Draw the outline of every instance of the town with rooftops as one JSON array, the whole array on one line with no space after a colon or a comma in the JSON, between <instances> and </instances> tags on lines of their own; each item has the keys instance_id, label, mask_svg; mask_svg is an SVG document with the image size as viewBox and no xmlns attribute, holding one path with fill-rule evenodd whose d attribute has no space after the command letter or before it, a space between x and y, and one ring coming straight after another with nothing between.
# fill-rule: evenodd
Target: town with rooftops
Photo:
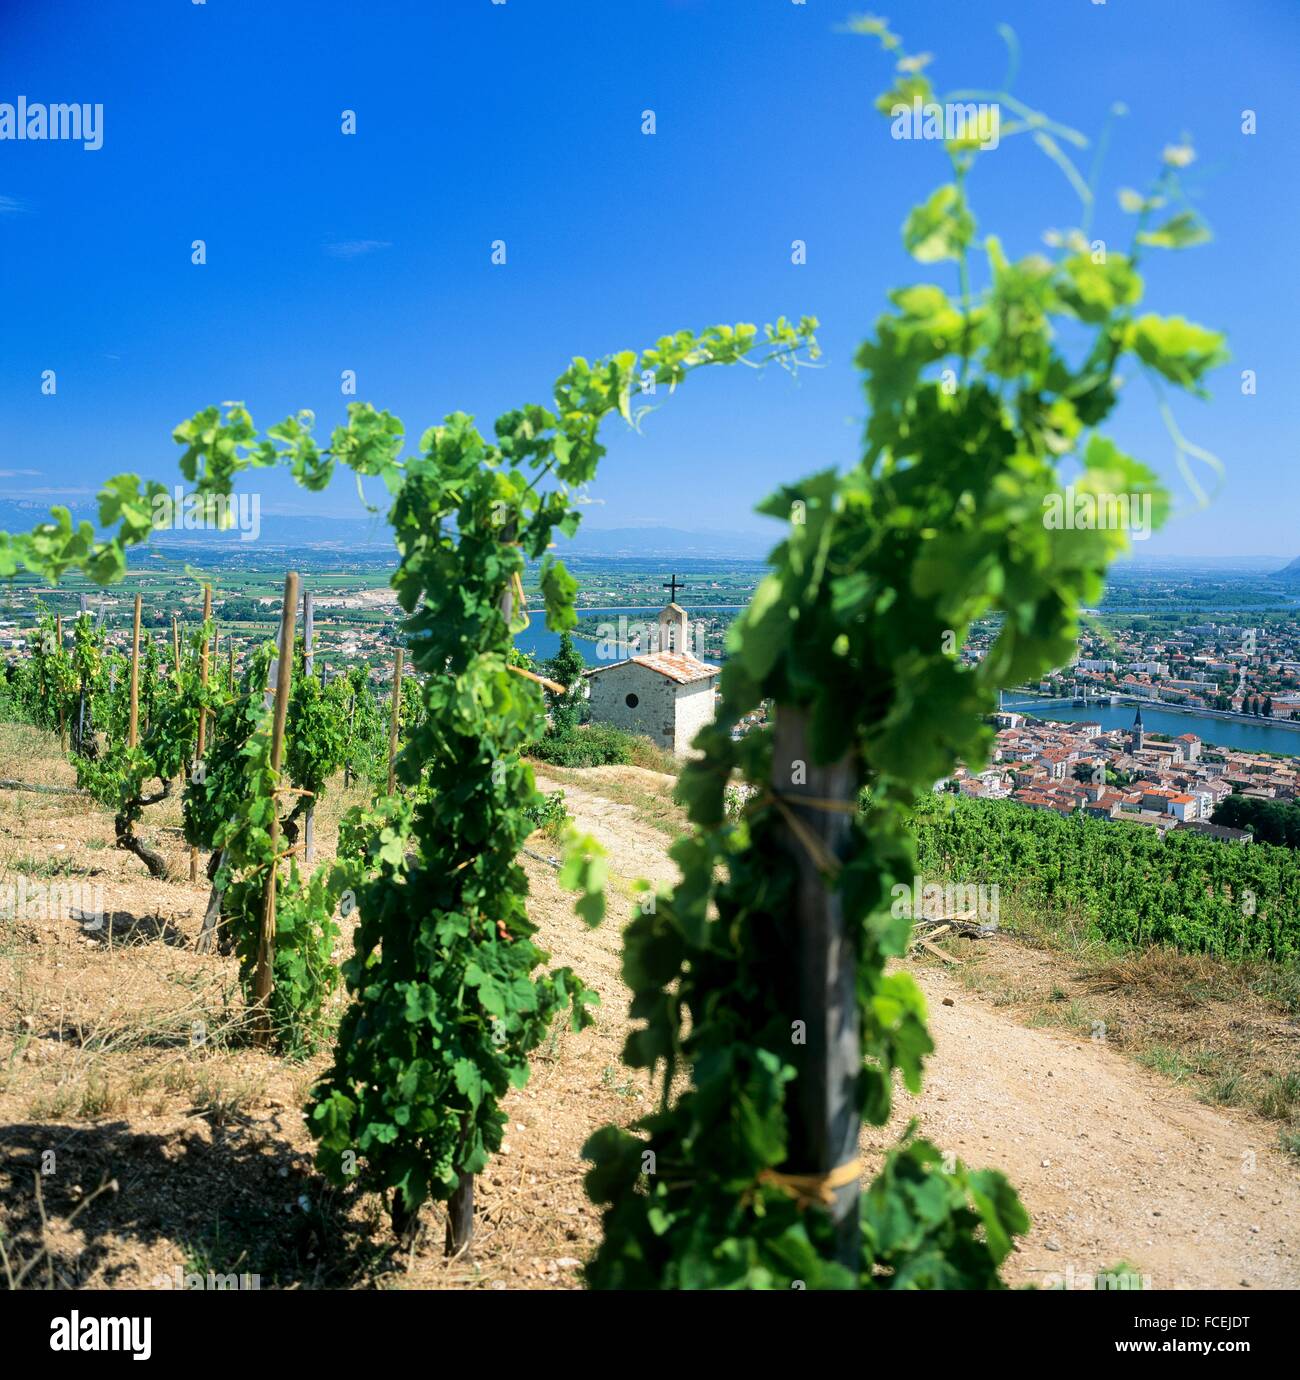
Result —
<instances>
[{"instance_id":1,"label":"town with rooftops","mask_svg":"<svg viewBox=\"0 0 1300 1380\"><path fill-rule=\"evenodd\" d=\"M1003 693L989 765L979 772L961 768L935 788L986 799L1011 799L1026 806L1141 825L1163 833L1180 827L1231 843L1249 844L1253 833L1215 820L1223 800L1294 802L1300 786L1300 636L1292 616L1260 615L1255 624L1249 613L1201 619L1140 616L1083 633L1075 659L1034 684ZM981 660L995 628L976 628L962 656L968 663Z\"/></svg>"},{"instance_id":2,"label":"town with rooftops","mask_svg":"<svg viewBox=\"0 0 1300 1380\"><path fill-rule=\"evenodd\" d=\"M1149 736L1144 730L1142 708L1138 706L1130 729L1107 728L1090 719L1066 723L1038 720L1010 710L996 715L997 731L990 765L979 773L962 768L935 787L978 798L1014 800L1026 806L1146 826L1162 833L1181 827L1228 842L1249 844L1251 832L1212 822L1221 801L1235 794L1248 799L1294 801L1300 789L1296 759L1228 749L1208 748L1196 734L1187 731L1170 739Z\"/></svg>"}]
</instances>

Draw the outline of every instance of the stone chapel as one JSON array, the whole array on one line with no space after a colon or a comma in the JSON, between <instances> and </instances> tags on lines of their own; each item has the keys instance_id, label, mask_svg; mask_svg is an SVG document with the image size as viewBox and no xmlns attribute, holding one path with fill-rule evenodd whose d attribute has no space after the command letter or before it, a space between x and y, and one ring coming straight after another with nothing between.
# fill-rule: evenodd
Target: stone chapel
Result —
<instances>
[{"instance_id":1,"label":"stone chapel","mask_svg":"<svg viewBox=\"0 0 1300 1380\"><path fill-rule=\"evenodd\" d=\"M688 613L675 602L671 602L658 614L657 649L587 671L592 720L610 723L629 732L645 735L678 757L689 756L691 740L714 716L714 685L721 668L698 659L690 650Z\"/></svg>"}]
</instances>

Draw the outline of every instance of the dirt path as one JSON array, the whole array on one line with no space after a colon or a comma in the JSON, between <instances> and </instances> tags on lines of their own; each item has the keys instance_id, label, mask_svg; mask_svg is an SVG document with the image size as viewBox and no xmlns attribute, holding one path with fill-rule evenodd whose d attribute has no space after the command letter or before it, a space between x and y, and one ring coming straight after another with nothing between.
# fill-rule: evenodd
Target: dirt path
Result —
<instances>
[{"instance_id":1,"label":"dirt path","mask_svg":"<svg viewBox=\"0 0 1300 1380\"><path fill-rule=\"evenodd\" d=\"M0 879L25 874L102 880L109 912L154 919L157 932L113 950L53 918L18 927L0 950L0 1224L29 1251L40 1229L26 1184L40 1151L58 1145L61 1177L48 1181L46 1205L66 1247L57 1249L59 1277L91 1286L147 1284L185 1264L192 1240L205 1240L224 1271L247 1246L270 1281L349 1286L376 1278L405 1287L576 1287L578 1263L596 1246L600 1225L582 1190L582 1144L601 1124L629 1124L654 1104L651 1081L621 1064L629 998L620 976L622 926L632 904L628 878L675 879L667 851L682 814L669 798L670 778L636 768L612 767L580 772L538 770L542 790L564 789L569 812L607 847L616 884L606 925L592 931L578 921L552 866L529 856L530 910L555 964L569 964L603 995L596 1025L577 1034L559 1027L533 1060L532 1080L507 1098L508 1141L478 1183L479 1227L474 1261L449 1265L441 1256L441 1218L430 1209L427 1238L410 1261L384 1263L380 1208L368 1198L330 1196L310 1169L311 1146L298 1111L328 1052L301 1066L242 1048L202 1050L156 1038L170 1018L185 1037L196 1009L216 1030L235 987L234 959L200 959L191 950L207 888L154 880L112 846L112 818L83 796L9 793L0 804ZM1054 1027L1038 1028L964 984L973 971L926 961L917 967L937 1046L920 1099L899 1095L894 1124L864 1136L868 1169L913 1115L923 1133L970 1164L1004 1169L1022 1195L1034 1224L1004 1272L1012 1284L1084 1278L1125 1260L1150 1278L1152 1287L1300 1287L1300 1167L1276 1150L1276 1125L1240 1110L1210 1107L1110 1046ZM121 1178L123 1191L66 1227L82 1188L106 1175ZM59 780L65 765L36 762L40 743L21 741L9 756L34 779ZM180 869L186 859L179 836L160 819L151 826ZM320 1248L296 1226L306 1200L320 1216ZM215 1233L208 1206L216 1173L229 1208ZM1069 961L1035 950L1035 965ZM253 1237L236 1239L244 1220L257 1224ZM530 852L550 851L540 833Z\"/></svg>"},{"instance_id":2,"label":"dirt path","mask_svg":"<svg viewBox=\"0 0 1300 1380\"><path fill-rule=\"evenodd\" d=\"M948 972L924 967L915 974L927 998L935 1047L921 1098L900 1094L891 1127L866 1132L863 1146L879 1152L916 1116L923 1134L972 1165L1001 1168L1018 1188L1034 1224L1005 1270L1010 1283L1051 1283L1063 1277L1077 1286L1122 1261L1137 1266L1153 1288L1300 1288L1300 1167L1275 1149L1276 1128L1248 1115L1206 1105L1102 1043L1051 1030L1031 1029L966 989ZM671 882L677 871L666 855L667 840L634 806L608 799L598 773L582 773L592 788L577 785L569 772L537 781L541 790L562 789L576 823L610 849L612 869L619 874ZM605 991L606 1012L619 1008L620 996ZM631 768L604 768L621 783Z\"/></svg>"},{"instance_id":3,"label":"dirt path","mask_svg":"<svg viewBox=\"0 0 1300 1380\"><path fill-rule=\"evenodd\" d=\"M1037 1283L1072 1272L1076 1280L1125 1260L1138 1266L1154 1288L1225 1287L1300 1288L1300 1169L1274 1148L1276 1130L1268 1123L1204 1104L1104 1045L1048 1030L1031 1030L966 991L949 973L930 970L917 974L930 1008L930 1026L936 1045L921 1098L900 1097L896 1123L919 1114L922 1132L969 1163L1002 1168L1015 1183L1034 1222L1007 1272L1010 1279Z\"/></svg>"},{"instance_id":4,"label":"dirt path","mask_svg":"<svg viewBox=\"0 0 1300 1380\"><path fill-rule=\"evenodd\" d=\"M659 799L662 817L682 819L681 812L668 797L674 779L660 773L637 767L597 767L580 771L549 771L540 764L535 771L536 786L544 792L564 790L566 807L578 830L595 836L610 851L609 867L616 876L626 879L645 878L655 882L674 882L679 872L667 855L672 837L644 819L644 797L652 791ZM611 797L614 792L624 793L635 803ZM578 778L592 782L590 787L580 784Z\"/></svg>"}]
</instances>

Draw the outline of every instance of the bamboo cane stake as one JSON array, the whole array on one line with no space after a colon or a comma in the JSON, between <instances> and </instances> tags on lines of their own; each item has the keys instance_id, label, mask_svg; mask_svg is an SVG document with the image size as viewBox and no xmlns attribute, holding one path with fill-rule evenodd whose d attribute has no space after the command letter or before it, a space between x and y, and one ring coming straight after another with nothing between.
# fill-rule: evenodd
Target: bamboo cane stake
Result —
<instances>
[{"instance_id":1,"label":"bamboo cane stake","mask_svg":"<svg viewBox=\"0 0 1300 1380\"><path fill-rule=\"evenodd\" d=\"M507 667L509 671L529 680L541 685L555 694L560 695L566 693L566 687L550 679L532 672L525 668L510 663Z\"/></svg>"}]
</instances>

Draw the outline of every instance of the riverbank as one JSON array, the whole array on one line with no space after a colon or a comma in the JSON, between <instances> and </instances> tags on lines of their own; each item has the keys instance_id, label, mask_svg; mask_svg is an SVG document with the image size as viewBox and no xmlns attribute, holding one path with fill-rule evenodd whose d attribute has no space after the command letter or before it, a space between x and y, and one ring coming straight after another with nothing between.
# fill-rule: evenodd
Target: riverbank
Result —
<instances>
[{"instance_id":1,"label":"riverbank","mask_svg":"<svg viewBox=\"0 0 1300 1380\"><path fill-rule=\"evenodd\" d=\"M1260 718L1223 711L1203 710L1173 705L1157 704L1139 698L1114 696L1110 706L1077 707L1044 697L1042 707L1019 704L1007 707L1008 711L1030 713L1040 719L1062 722L1090 721L1100 723L1105 730L1130 728L1137 708L1141 709L1146 730L1174 738L1189 731L1194 732L1206 746L1224 750L1251 751L1286 757L1300 757L1300 725L1294 721ZM1017 690L1016 696L1031 700L1039 698Z\"/></svg>"},{"instance_id":2,"label":"riverbank","mask_svg":"<svg viewBox=\"0 0 1300 1380\"><path fill-rule=\"evenodd\" d=\"M1164 702L1154 702L1135 696L1112 695L1112 699L1136 706L1147 706L1165 712L1179 713L1223 720L1228 722L1261 725L1300 733L1300 720L1275 718L1259 715L1250 715L1234 711L1227 711L1198 708Z\"/></svg>"},{"instance_id":3,"label":"riverbank","mask_svg":"<svg viewBox=\"0 0 1300 1380\"><path fill-rule=\"evenodd\" d=\"M632 645L634 631L641 631L647 641L663 605L640 606L625 606L577 607L576 612L581 621L573 630L573 637L589 644L607 643L618 648L618 659L638 654L638 647ZM528 629L516 635L514 642L518 649L544 662L557 654L560 636L547 628L543 617L539 614ZM619 627L616 621L612 629L613 636L607 637L582 626L582 622L598 617L630 620L629 626ZM688 615L728 612L738 612L746 606L738 604L695 604L684 606ZM588 665L608 663L609 658L587 657ZM630 625L632 618L641 615L637 622L645 625L634 630ZM710 654L709 660L720 661L722 656Z\"/></svg>"}]
</instances>

